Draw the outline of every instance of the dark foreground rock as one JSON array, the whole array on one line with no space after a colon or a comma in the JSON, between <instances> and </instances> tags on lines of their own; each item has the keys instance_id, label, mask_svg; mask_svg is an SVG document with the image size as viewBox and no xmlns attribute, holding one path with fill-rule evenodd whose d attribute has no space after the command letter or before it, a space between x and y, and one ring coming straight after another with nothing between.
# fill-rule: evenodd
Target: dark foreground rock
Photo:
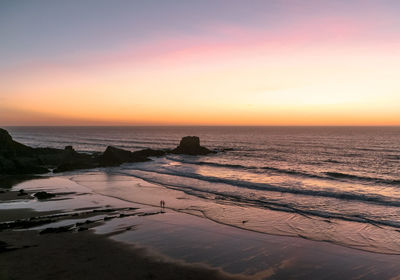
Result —
<instances>
[{"instance_id":1,"label":"dark foreground rock","mask_svg":"<svg viewBox=\"0 0 400 280\"><path fill-rule=\"evenodd\" d=\"M173 150L172 149L172 153L177 154L198 155L206 155L214 152L200 145L200 138L196 136L187 136L182 138L178 147Z\"/></svg>"},{"instance_id":2,"label":"dark foreground rock","mask_svg":"<svg viewBox=\"0 0 400 280\"><path fill-rule=\"evenodd\" d=\"M27 174L41 174L49 172L48 168L46 166L49 162L44 158L39 157L48 154L52 154L53 158L60 158L62 150L54 149L37 149L24 145L13 140L12 138L6 130L0 128L0 174L8 174L12 175Z\"/></svg>"},{"instance_id":3,"label":"dark foreground rock","mask_svg":"<svg viewBox=\"0 0 400 280\"><path fill-rule=\"evenodd\" d=\"M34 149L30 147L17 142L13 140L10 134L5 130L0 128L0 155L7 158L18 157L29 157L33 155L34 153Z\"/></svg>"},{"instance_id":4,"label":"dark foreground rock","mask_svg":"<svg viewBox=\"0 0 400 280\"><path fill-rule=\"evenodd\" d=\"M49 199L54 197L57 195L43 191L40 192L38 192L34 194L34 198L35 197L40 200Z\"/></svg>"},{"instance_id":5,"label":"dark foreground rock","mask_svg":"<svg viewBox=\"0 0 400 280\"><path fill-rule=\"evenodd\" d=\"M177 154L198 155L207 155L205 154L216 153L200 145L200 139L196 136L191 136L183 137L178 147L172 150L162 150L146 149L132 152L115 147L108 146L104 153L98 154L94 154L80 153L74 150L72 146L68 146L64 149L44 148L33 148L14 141L9 133L5 130L0 128L0 176L5 175L38 174L49 173L51 168L54 173L77 170L78 169L88 169L100 167L117 166L124 163L142 162L150 160L150 157L158 157L163 156L169 153Z\"/></svg>"}]
</instances>

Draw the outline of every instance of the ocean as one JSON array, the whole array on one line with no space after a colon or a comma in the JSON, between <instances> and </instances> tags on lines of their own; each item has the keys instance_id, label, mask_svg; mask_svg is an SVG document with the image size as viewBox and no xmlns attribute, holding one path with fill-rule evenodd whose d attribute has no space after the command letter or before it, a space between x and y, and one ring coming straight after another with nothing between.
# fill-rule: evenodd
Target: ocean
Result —
<instances>
[{"instance_id":1,"label":"ocean","mask_svg":"<svg viewBox=\"0 0 400 280\"><path fill-rule=\"evenodd\" d=\"M180 211L207 218L216 222L262 233L298 237L319 241L329 242L357 249L388 254L400 254L400 127L8 127L7 129L16 141L35 147L50 147L61 148L71 144L78 152L103 152L108 145L130 150L149 148L175 148L182 136L195 135L200 137L202 145L221 152L206 156L168 155L148 162L127 164L113 168L105 168L98 171L126 178L138 178L165 188L165 196L177 191L185 193L187 197L178 197L166 200L168 206ZM118 182L113 182L113 188L98 190L104 194L128 200L134 197L136 202L157 203L158 196L153 199L137 197L126 186L118 189ZM96 184L77 180L81 184L96 189ZM89 171L75 171L71 176L82 174Z\"/></svg>"}]
</instances>

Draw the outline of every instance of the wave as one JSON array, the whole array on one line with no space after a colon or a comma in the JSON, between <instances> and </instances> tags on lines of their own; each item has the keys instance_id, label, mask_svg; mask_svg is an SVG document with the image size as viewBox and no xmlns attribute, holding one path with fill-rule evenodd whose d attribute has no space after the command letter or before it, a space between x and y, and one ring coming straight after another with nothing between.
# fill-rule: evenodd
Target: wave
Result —
<instances>
[{"instance_id":1,"label":"wave","mask_svg":"<svg viewBox=\"0 0 400 280\"><path fill-rule=\"evenodd\" d=\"M400 207L400 201L391 199L387 197L379 195L372 195L356 193L342 192L338 192L323 190L319 190L295 188L288 188L269 184L244 181L202 175L190 173L181 173L164 170L165 171L150 169L143 169L135 167L131 167L126 170L136 170L164 175L168 175L201 180L206 182L226 184L237 187L256 190L277 192L294 194L299 195L314 196L356 201L368 203L373 203L388 206ZM204 192L206 190L194 188L195 190Z\"/></svg>"},{"instance_id":2,"label":"wave","mask_svg":"<svg viewBox=\"0 0 400 280\"><path fill-rule=\"evenodd\" d=\"M223 193L216 190L209 190L199 189L189 185L185 185L177 183L163 182L154 178L149 178L146 176L142 176L138 174L134 174L123 172L118 172L125 175L132 176L153 183L163 185L163 186L182 191L188 194L203 198L208 198L201 193L208 193L216 196L215 199L220 200L227 200L236 203L245 204L248 206L252 206L260 208L265 208L276 211L281 211L295 213L307 216L313 216L328 219L337 219L355 222L365 223L377 226L387 226L395 228L400 228L400 222L396 221L372 219L358 214L343 214L331 212L326 212L310 209L303 209L292 204L288 203L274 201L270 201L263 199L254 199L237 195L230 193ZM400 202L394 204L393 206L400 206ZM160 172L147 171L153 173L158 173ZM387 206L387 202L383 203Z\"/></svg>"},{"instance_id":3,"label":"wave","mask_svg":"<svg viewBox=\"0 0 400 280\"><path fill-rule=\"evenodd\" d=\"M186 164L202 165L209 166L225 168L239 169L248 170L268 170L275 171L281 173L292 174L296 174L306 176L310 176L315 177L318 175L315 175L298 171L278 168L265 166L266 167L262 167L243 165L238 164L220 163L204 161L192 161L188 160L169 157L167 157L167 159L175 161Z\"/></svg>"},{"instance_id":4,"label":"wave","mask_svg":"<svg viewBox=\"0 0 400 280\"><path fill-rule=\"evenodd\" d=\"M75 138L63 137L65 138L46 139L45 143L41 143L37 144L33 143L30 145L37 146L44 146L42 147L51 146L55 144L59 147L63 147L68 145L77 146L81 145L86 146L97 147L99 148L104 147L104 148L110 145L116 146L121 148L130 149L140 149L149 148L146 145L150 144L155 145L161 144L153 140L153 142L147 141L126 140L114 139L108 139L104 138L100 139L90 138ZM15 137L16 140L20 140L22 142L26 142L25 140L32 142L33 141L37 141L40 137ZM177 141L167 143L169 147L174 147L174 143L176 144ZM164 142L164 146L166 146Z\"/></svg>"},{"instance_id":5,"label":"wave","mask_svg":"<svg viewBox=\"0 0 400 280\"><path fill-rule=\"evenodd\" d=\"M337 160L331 159L326 159L328 160L324 160L324 162L331 163L342 163L342 162Z\"/></svg>"},{"instance_id":6,"label":"wave","mask_svg":"<svg viewBox=\"0 0 400 280\"><path fill-rule=\"evenodd\" d=\"M167 156L166 158L170 160L176 161L182 163L188 164L203 165L218 167L222 167L236 169L258 169L258 167L252 166L246 166L238 164L229 164L212 162L200 161L193 161L180 159L169 157Z\"/></svg>"},{"instance_id":7,"label":"wave","mask_svg":"<svg viewBox=\"0 0 400 280\"><path fill-rule=\"evenodd\" d=\"M346 179L362 181L367 182L373 182L382 184L395 185L400 185L400 180L394 179L386 179L360 176L349 174L337 172L326 172L321 175L317 174L313 174L301 171L290 169L283 169L275 167L267 166L260 167L254 166L249 166L237 164L220 163L203 161L193 161L168 157L168 159L186 164L203 165L224 168L251 170L255 171L259 170L267 170L272 171L278 173L310 178L335 180L333 179Z\"/></svg>"},{"instance_id":8,"label":"wave","mask_svg":"<svg viewBox=\"0 0 400 280\"><path fill-rule=\"evenodd\" d=\"M400 160L400 155L387 155L386 157L387 159L396 160Z\"/></svg>"},{"instance_id":9,"label":"wave","mask_svg":"<svg viewBox=\"0 0 400 280\"><path fill-rule=\"evenodd\" d=\"M326 175L330 177L337 178L350 179L354 179L364 181L369 181L379 183L389 184L393 184L395 185L400 184L400 180L393 179L386 179L369 177L350 174L338 172L325 172Z\"/></svg>"}]
</instances>

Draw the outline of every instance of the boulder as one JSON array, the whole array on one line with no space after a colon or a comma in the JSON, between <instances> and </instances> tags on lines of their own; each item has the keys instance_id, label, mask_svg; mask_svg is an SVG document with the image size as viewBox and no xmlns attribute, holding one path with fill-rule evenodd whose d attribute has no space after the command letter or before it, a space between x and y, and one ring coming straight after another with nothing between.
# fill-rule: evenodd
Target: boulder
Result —
<instances>
[{"instance_id":1,"label":"boulder","mask_svg":"<svg viewBox=\"0 0 400 280\"><path fill-rule=\"evenodd\" d=\"M26 193L24 189L20 189L18 195L19 196L25 196L29 194L27 193Z\"/></svg>"},{"instance_id":2,"label":"boulder","mask_svg":"<svg viewBox=\"0 0 400 280\"><path fill-rule=\"evenodd\" d=\"M76 155L77 153L73 148L73 146L72 146L68 145L70 146L65 146L64 150L64 154L71 155Z\"/></svg>"},{"instance_id":3,"label":"boulder","mask_svg":"<svg viewBox=\"0 0 400 280\"><path fill-rule=\"evenodd\" d=\"M200 138L196 136L187 136L182 138L178 147L171 151L171 153L177 154L198 155L204 155L209 154L214 152L200 145Z\"/></svg>"},{"instance_id":4,"label":"boulder","mask_svg":"<svg viewBox=\"0 0 400 280\"><path fill-rule=\"evenodd\" d=\"M101 165L117 165L121 164L125 162L129 162L130 161L132 157L132 153L129 151L118 148L112 146L108 146L102 156L100 156Z\"/></svg>"},{"instance_id":5,"label":"boulder","mask_svg":"<svg viewBox=\"0 0 400 280\"><path fill-rule=\"evenodd\" d=\"M123 163L134 162L141 162L149 160L145 154L139 152L133 153L129 151L118 148L112 146L108 146L104 153L99 157L99 162L101 166L114 166L119 165Z\"/></svg>"},{"instance_id":6,"label":"boulder","mask_svg":"<svg viewBox=\"0 0 400 280\"><path fill-rule=\"evenodd\" d=\"M167 152L163 150L155 150L148 148L146 149L141 150L133 152L132 151L132 156L136 158L140 158L155 157L164 156Z\"/></svg>"},{"instance_id":7,"label":"boulder","mask_svg":"<svg viewBox=\"0 0 400 280\"><path fill-rule=\"evenodd\" d=\"M74 150L72 146L66 146L63 152L62 156L62 160L61 162L53 172L56 173L75 170L80 169L88 169L98 167L98 164L93 156L89 155L90 154L79 153Z\"/></svg>"},{"instance_id":8,"label":"boulder","mask_svg":"<svg viewBox=\"0 0 400 280\"><path fill-rule=\"evenodd\" d=\"M35 197L40 200L53 198L54 197L57 195L43 191L41 191L36 193L35 192L34 197Z\"/></svg>"}]
</instances>

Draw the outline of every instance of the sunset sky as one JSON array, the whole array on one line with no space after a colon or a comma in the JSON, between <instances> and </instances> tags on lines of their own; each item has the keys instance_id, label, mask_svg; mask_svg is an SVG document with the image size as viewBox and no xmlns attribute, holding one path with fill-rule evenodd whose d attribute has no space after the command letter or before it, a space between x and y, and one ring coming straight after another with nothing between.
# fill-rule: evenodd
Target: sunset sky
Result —
<instances>
[{"instance_id":1,"label":"sunset sky","mask_svg":"<svg viewBox=\"0 0 400 280\"><path fill-rule=\"evenodd\" d=\"M111 1L107 0L31 1L0 0L0 125L255 125L400 125L400 1L396 0L302 0L248 0L225 0L199 1L181 0Z\"/></svg>"}]
</instances>

